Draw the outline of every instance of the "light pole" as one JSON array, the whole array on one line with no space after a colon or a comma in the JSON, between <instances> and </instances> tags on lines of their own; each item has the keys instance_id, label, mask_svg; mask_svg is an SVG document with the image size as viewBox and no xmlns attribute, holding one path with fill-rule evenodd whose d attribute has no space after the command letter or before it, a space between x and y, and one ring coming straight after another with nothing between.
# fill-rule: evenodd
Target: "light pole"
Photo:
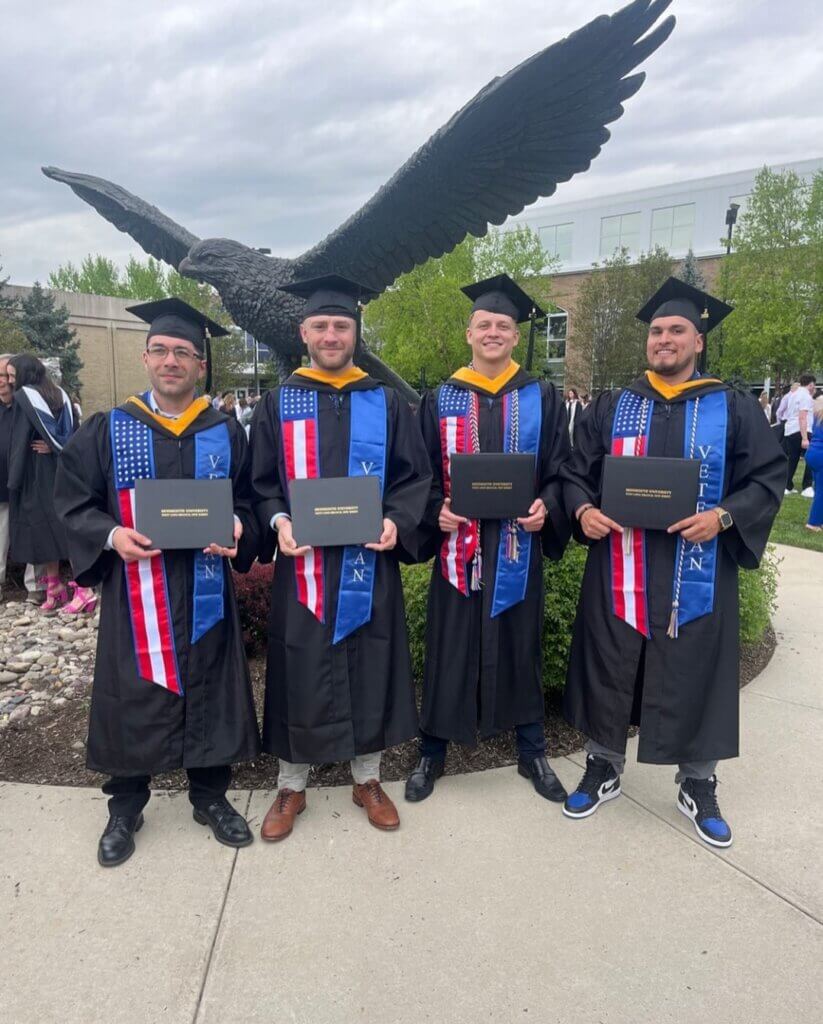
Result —
<instances>
[{"instance_id":1,"label":"light pole","mask_svg":"<svg viewBox=\"0 0 823 1024\"><path fill-rule=\"evenodd\" d=\"M729 255L731 251L733 232L737 219L740 204L735 203L731 203L726 213L726 223L728 230L726 244L726 254Z\"/></svg>"},{"instance_id":2,"label":"light pole","mask_svg":"<svg viewBox=\"0 0 823 1024\"><path fill-rule=\"evenodd\" d=\"M729 207L726 212L725 220L728 230L725 244L726 250L726 257L730 256L732 245L734 227L736 223L740 206L738 203L730 203ZM723 351L723 325L721 324L718 330L718 356L722 359ZM723 294L722 301L726 302L727 294L727 269L724 265L722 276L723 282ZM703 363L702 369L705 369L706 355L704 348Z\"/></svg>"}]
</instances>

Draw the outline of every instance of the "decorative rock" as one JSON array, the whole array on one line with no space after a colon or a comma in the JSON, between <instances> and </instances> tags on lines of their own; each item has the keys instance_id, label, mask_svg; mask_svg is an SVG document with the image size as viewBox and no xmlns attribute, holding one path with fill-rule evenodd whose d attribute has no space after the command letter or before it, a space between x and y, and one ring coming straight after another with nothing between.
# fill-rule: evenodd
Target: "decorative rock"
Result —
<instances>
[{"instance_id":1,"label":"decorative rock","mask_svg":"<svg viewBox=\"0 0 823 1024\"><path fill-rule=\"evenodd\" d=\"M71 744L71 749L78 751L83 751L85 748L85 743L81 740L77 740Z\"/></svg>"},{"instance_id":2,"label":"decorative rock","mask_svg":"<svg viewBox=\"0 0 823 1024\"><path fill-rule=\"evenodd\" d=\"M6 670L11 673L15 673L16 675L20 675L26 673L30 667L28 663L16 661L6 665Z\"/></svg>"},{"instance_id":3,"label":"decorative rock","mask_svg":"<svg viewBox=\"0 0 823 1024\"><path fill-rule=\"evenodd\" d=\"M26 626L31 624L31 619L27 617L22 617L17 619L12 622L12 626L16 627L21 626Z\"/></svg>"},{"instance_id":4,"label":"decorative rock","mask_svg":"<svg viewBox=\"0 0 823 1024\"><path fill-rule=\"evenodd\" d=\"M63 640L68 640L70 641L76 639L76 630L67 628L60 628L57 633L58 637Z\"/></svg>"},{"instance_id":5,"label":"decorative rock","mask_svg":"<svg viewBox=\"0 0 823 1024\"><path fill-rule=\"evenodd\" d=\"M38 704L31 707L30 711L31 717L37 717L42 713L43 709L42 705Z\"/></svg>"},{"instance_id":6,"label":"decorative rock","mask_svg":"<svg viewBox=\"0 0 823 1024\"><path fill-rule=\"evenodd\" d=\"M16 707L10 714L9 719L10 722L15 723L24 721L30 713L31 709L29 706Z\"/></svg>"},{"instance_id":7,"label":"decorative rock","mask_svg":"<svg viewBox=\"0 0 823 1024\"><path fill-rule=\"evenodd\" d=\"M16 682L17 675L7 669L0 671L0 684L6 684Z\"/></svg>"},{"instance_id":8,"label":"decorative rock","mask_svg":"<svg viewBox=\"0 0 823 1024\"><path fill-rule=\"evenodd\" d=\"M17 659L19 663L33 663L39 660L41 653L39 649L33 648L34 649L25 650L16 655Z\"/></svg>"},{"instance_id":9,"label":"decorative rock","mask_svg":"<svg viewBox=\"0 0 823 1024\"><path fill-rule=\"evenodd\" d=\"M64 697L58 697L53 699L52 704L56 707L60 707L64 706L67 702Z\"/></svg>"},{"instance_id":10,"label":"decorative rock","mask_svg":"<svg viewBox=\"0 0 823 1024\"><path fill-rule=\"evenodd\" d=\"M48 666L56 664L57 660L56 656L51 653L47 652L40 655L37 661L38 665Z\"/></svg>"}]
</instances>

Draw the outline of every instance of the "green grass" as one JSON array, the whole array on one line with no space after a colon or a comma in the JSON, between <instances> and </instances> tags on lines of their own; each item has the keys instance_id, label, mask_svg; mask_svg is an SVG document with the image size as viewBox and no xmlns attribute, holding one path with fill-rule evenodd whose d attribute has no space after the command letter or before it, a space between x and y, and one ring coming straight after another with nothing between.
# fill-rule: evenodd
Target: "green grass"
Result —
<instances>
[{"instance_id":1,"label":"green grass","mask_svg":"<svg viewBox=\"0 0 823 1024\"><path fill-rule=\"evenodd\" d=\"M770 536L771 542L804 548L823 552L823 533L814 533L805 528L811 504L811 499L803 498L799 493L805 464L801 461L799 469L794 480L798 493L785 496Z\"/></svg>"}]
</instances>

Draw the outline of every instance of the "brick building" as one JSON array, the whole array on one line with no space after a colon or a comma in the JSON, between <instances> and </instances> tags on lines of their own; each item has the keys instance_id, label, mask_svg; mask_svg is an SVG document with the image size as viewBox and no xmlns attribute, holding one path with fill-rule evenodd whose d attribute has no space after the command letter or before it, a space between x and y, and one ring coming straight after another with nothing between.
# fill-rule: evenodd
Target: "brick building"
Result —
<instances>
[{"instance_id":1,"label":"brick building","mask_svg":"<svg viewBox=\"0 0 823 1024\"><path fill-rule=\"evenodd\" d=\"M131 395L143 391L146 385L141 356L145 346L148 325L127 312L125 307L135 301L110 297L51 290L58 306L65 305L69 312L69 325L75 330L79 344L79 355L84 365L80 375L82 386L81 406L85 417L96 411L106 410L123 401ZM21 300L32 290L27 287L8 285L4 290L5 294Z\"/></svg>"}]
</instances>

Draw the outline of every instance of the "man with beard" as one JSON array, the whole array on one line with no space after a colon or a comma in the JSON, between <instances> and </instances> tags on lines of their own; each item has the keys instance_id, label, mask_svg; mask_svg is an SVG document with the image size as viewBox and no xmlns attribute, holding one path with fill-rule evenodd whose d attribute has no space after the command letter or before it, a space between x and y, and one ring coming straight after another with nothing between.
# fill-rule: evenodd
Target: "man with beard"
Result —
<instances>
[{"instance_id":1,"label":"man with beard","mask_svg":"<svg viewBox=\"0 0 823 1024\"><path fill-rule=\"evenodd\" d=\"M459 369L444 385L425 396L418 417L434 475L425 520L434 561L429 598L419 763L406 782L405 799L415 802L428 798L443 770L449 740L469 745L507 729L515 728L519 774L530 781L540 796L560 803L567 794L546 759L541 652L543 617L543 553L559 560L569 536L558 473L569 452L569 428L562 400L551 383L534 380L511 357L519 338L517 324L546 314L505 274L462 289L474 303L466 334L472 360L470 366ZM534 456L535 498L526 515L516 520L467 520L451 511L450 455L491 452L524 453Z\"/></svg>"},{"instance_id":2,"label":"man with beard","mask_svg":"<svg viewBox=\"0 0 823 1024\"><path fill-rule=\"evenodd\" d=\"M248 826L226 798L232 763L252 759L259 752L259 737L229 564L247 571L260 543L251 504L248 451L244 429L235 420L214 410L206 398L195 398L196 383L209 369L209 337L228 333L178 298L132 306L130 311L150 324L143 360L151 388L107 414L94 414L62 450L55 490L55 504L65 527L77 583L88 587L102 583L102 605L90 716L87 767L111 775L102 790L109 795L109 821L98 846L98 863L108 868L125 862L135 850L134 833L142 827L151 774L186 768L194 820L211 828L218 842L237 848L253 842ZM232 481L235 518L234 548L212 544L204 550L158 550L134 528L134 484L139 477L166 480L228 478Z\"/></svg>"},{"instance_id":3,"label":"man with beard","mask_svg":"<svg viewBox=\"0 0 823 1024\"><path fill-rule=\"evenodd\" d=\"M409 406L391 389L366 375L353 364L359 324L358 300L374 294L335 274L283 288L306 299L300 331L312 365L294 372L283 385L266 394L256 408L252 425L253 478L260 524L269 534L260 561L269 560L277 547L270 613L263 746L280 759L277 795L260 829L265 841L286 839L306 805L305 791L311 764L351 760L354 803L366 810L370 824L385 830L397 829L400 817L379 783L380 752L415 735L417 722L398 557L412 555L416 528L424 509L430 481L428 462ZM382 498L382 534L374 544L318 547L298 546L293 536L289 487L295 478L378 476Z\"/></svg>"},{"instance_id":4,"label":"man with beard","mask_svg":"<svg viewBox=\"0 0 823 1024\"><path fill-rule=\"evenodd\" d=\"M565 499L578 539L590 546L573 635L565 696L566 719L588 737L586 770L577 788L564 803L563 813L575 819L592 815L603 802L619 796L629 724L640 725L638 761L679 765L677 807L692 820L699 837L713 846L729 847L733 837L716 801L716 761L738 756L738 569L758 566L782 497L787 462L755 398L697 371L707 334L732 311L729 306L671 277L637 315L649 325L646 374L625 389L601 394L581 422L574 454L563 470ZM699 491L695 513L663 530L638 530L616 523L600 510L604 457L619 456L699 459Z\"/></svg>"}]
</instances>

